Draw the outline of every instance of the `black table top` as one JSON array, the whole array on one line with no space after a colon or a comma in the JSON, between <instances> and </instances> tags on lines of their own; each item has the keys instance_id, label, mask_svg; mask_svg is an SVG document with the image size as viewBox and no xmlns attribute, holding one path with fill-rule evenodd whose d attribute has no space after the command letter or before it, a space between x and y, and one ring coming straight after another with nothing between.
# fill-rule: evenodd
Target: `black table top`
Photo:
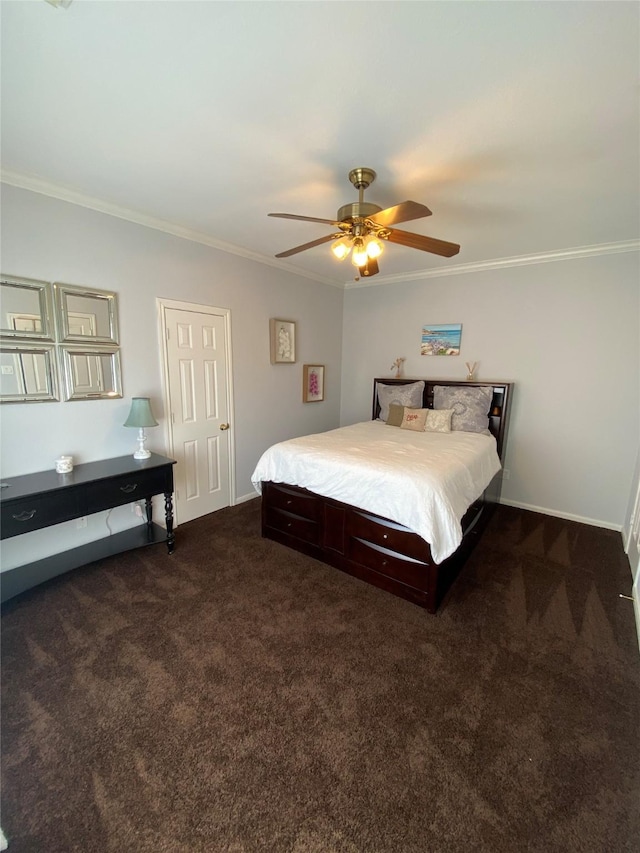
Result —
<instances>
[{"instance_id":1,"label":"black table top","mask_svg":"<svg viewBox=\"0 0 640 853\"><path fill-rule=\"evenodd\" d=\"M148 459L138 460L131 455L75 465L72 472L68 474L59 474L53 469L0 480L0 502L8 500L50 492L101 480L175 464L175 460L153 453Z\"/></svg>"}]
</instances>

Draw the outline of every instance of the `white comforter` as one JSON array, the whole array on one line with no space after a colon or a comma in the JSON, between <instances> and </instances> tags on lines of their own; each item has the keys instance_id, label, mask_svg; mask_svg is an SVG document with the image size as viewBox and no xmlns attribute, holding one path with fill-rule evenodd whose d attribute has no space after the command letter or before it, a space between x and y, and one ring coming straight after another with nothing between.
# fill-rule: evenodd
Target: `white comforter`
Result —
<instances>
[{"instance_id":1,"label":"white comforter","mask_svg":"<svg viewBox=\"0 0 640 853\"><path fill-rule=\"evenodd\" d=\"M456 431L448 433L420 432L389 426L379 421L368 421L322 433L296 438L273 445L261 457L251 479L256 491L261 492L261 481L271 481L292 484L393 520L417 533L430 543L433 559L439 564L456 550L462 539L461 519L467 509L481 494L501 467L494 438L489 435Z\"/></svg>"}]
</instances>

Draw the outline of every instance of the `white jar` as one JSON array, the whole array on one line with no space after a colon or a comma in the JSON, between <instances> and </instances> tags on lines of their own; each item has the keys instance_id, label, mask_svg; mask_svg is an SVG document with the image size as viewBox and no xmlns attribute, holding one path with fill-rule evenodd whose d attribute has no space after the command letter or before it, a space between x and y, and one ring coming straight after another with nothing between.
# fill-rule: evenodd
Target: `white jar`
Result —
<instances>
[{"instance_id":1,"label":"white jar","mask_svg":"<svg viewBox=\"0 0 640 853\"><path fill-rule=\"evenodd\" d=\"M62 474L67 473L71 473L73 469L73 456L60 456L55 463L55 468L57 473Z\"/></svg>"}]
</instances>

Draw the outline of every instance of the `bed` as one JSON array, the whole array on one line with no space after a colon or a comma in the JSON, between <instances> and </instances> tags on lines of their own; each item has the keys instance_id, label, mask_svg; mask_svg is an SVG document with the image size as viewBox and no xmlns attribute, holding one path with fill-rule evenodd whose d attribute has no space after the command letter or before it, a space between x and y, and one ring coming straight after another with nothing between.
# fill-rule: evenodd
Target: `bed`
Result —
<instances>
[{"instance_id":1,"label":"bed","mask_svg":"<svg viewBox=\"0 0 640 853\"><path fill-rule=\"evenodd\" d=\"M255 488L262 494L262 535L333 566L435 613L484 529L500 496L501 466L506 446L512 387L510 382L455 382L447 380L375 378L371 421L282 442L266 450L251 477ZM482 416L467 422L464 401L470 398ZM439 429L449 416L451 429Z\"/></svg>"}]
</instances>

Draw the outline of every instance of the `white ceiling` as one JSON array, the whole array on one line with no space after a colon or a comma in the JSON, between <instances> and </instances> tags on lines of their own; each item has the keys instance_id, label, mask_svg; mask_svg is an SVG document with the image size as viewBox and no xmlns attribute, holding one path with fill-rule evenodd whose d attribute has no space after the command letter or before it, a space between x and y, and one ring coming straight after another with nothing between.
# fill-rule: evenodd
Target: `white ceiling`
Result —
<instances>
[{"instance_id":1,"label":"white ceiling","mask_svg":"<svg viewBox=\"0 0 640 853\"><path fill-rule=\"evenodd\" d=\"M640 4L633 2L300 2L146 2L74 0L66 11L41 0L2 0L2 179L147 222L164 221L167 228L338 285L353 279L351 265L334 260L327 244L276 262L274 254L330 233L327 225L266 218L270 211L333 218L340 206L358 199L346 175L355 166L369 166L379 174L364 199L385 207L410 199L426 204L434 215L399 227L461 244L460 254L449 260L398 245L387 245L375 283L450 268L597 246L612 250L638 240L640 228L639 98Z\"/></svg>"}]
</instances>

